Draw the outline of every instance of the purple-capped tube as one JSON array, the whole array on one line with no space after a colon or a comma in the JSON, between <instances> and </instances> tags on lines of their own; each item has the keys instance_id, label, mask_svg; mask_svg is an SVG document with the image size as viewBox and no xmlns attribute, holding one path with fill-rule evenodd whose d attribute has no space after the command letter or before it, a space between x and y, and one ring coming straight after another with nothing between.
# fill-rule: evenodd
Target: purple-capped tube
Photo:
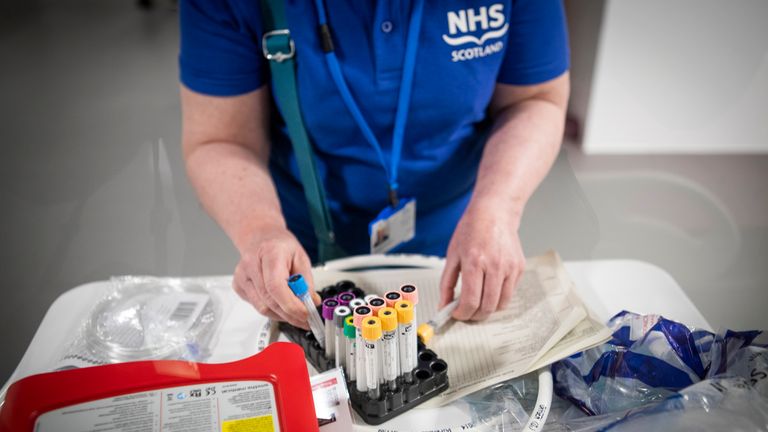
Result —
<instances>
[{"instance_id":1,"label":"purple-capped tube","mask_svg":"<svg viewBox=\"0 0 768 432\"><path fill-rule=\"evenodd\" d=\"M337 300L341 306L348 306L351 301L355 299L355 295L353 293L349 292L342 292L344 293L340 293L337 297Z\"/></svg>"},{"instance_id":2,"label":"purple-capped tube","mask_svg":"<svg viewBox=\"0 0 768 432\"><path fill-rule=\"evenodd\" d=\"M335 339L334 310L339 306L339 302L336 299L331 298L323 300L322 304L322 316L324 320L325 332L325 354L327 359L333 359L335 355L335 343L332 343Z\"/></svg>"}]
</instances>

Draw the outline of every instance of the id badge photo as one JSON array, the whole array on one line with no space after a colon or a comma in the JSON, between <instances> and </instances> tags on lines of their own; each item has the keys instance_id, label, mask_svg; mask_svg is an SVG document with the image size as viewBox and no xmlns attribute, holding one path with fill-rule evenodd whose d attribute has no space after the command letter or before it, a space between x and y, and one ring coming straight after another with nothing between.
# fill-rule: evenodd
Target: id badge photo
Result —
<instances>
[{"instance_id":1,"label":"id badge photo","mask_svg":"<svg viewBox=\"0 0 768 432\"><path fill-rule=\"evenodd\" d=\"M412 240L415 234L416 202L414 198L400 199L400 201L396 207L387 206L369 225L370 254L383 254L406 242Z\"/></svg>"}]
</instances>

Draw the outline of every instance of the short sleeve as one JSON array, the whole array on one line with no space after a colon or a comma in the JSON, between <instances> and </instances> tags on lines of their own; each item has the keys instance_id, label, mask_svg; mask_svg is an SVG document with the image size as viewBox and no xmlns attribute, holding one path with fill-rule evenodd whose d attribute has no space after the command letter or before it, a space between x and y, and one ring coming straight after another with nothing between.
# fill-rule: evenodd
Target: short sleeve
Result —
<instances>
[{"instance_id":1,"label":"short sleeve","mask_svg":"<svg viewBox=\"0 0 768 432\"><path fill-rule=\"evenodd\" d=\"M568 70L570 57L564 8L561 0L512 0L513 5L509 19L508 41L503 62L496 82L515 85L529 85L541 83L557 77Z\"/></svg>"},{"instance_id":2,"label":"short sleeve","mask_svg":"<svg viewBox=\"0 0 768 432\"><path fill-rule=\"evenodd\" d=\"M180 44L179 65L181 82L193 91L216 96L231 96L246 93L257 89L267 82L269 75L260 50L261 14L258 1L224 0L181 0L180 5Z\"/></svg>"}]
</instances>

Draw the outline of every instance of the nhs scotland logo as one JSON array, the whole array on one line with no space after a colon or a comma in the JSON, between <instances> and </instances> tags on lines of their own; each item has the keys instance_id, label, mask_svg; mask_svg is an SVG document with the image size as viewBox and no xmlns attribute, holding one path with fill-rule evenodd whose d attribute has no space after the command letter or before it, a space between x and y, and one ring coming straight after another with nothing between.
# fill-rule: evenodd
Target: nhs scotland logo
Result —
<instances>
[{"instance_id":1,"label":"nhs scotland logo","mask_svg":"<svg viewBox=\"0 0 768 432\"><path fill-rule=\"evenodd\" d=\"M485 44L486 42L503 37L508 30L509 25L503 12L504 4L494 4L487 7L471 8L447 12L448 34L443 34L442 38L446 44L455 47L470 45L469 47L453 50L451 54L453 62L464 61L487 56L501 51L504 45L502 40L497 40L493 43Z\"/></svg>"}]
</instances>

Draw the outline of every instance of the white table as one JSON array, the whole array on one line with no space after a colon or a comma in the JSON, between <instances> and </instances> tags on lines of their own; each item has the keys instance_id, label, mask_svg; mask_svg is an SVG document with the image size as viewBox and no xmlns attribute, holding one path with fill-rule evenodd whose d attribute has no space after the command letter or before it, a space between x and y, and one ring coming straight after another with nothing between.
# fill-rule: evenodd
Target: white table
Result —
<instances>
[{"instance_id":1,"label":"white table","mask_svg":"<svg viewBox=\"0 0 768 432\"><path fill-rule=\"evenodd\" d=\"M603 322L623 309L635 312L659 314L692 326L711 330L710 326L672 277L660 268L644 262L627 260L606 260L608 261L566 262L565 266L574 281L578 294ZM96 303L112 287L108 281L99 281L76 287L63 294L51 305L25 354L11 378L0 393L0 401L8 385L16 380L29 375L49 371L64 348L64 344L71 340L87 315ZM258 335L268 322L266 318L259 315L251 306L240 300L229 287L230 277L207 277L219 287L226 311L219 332L219 340L213 347L212 355L207 361L211 363L234 361L258 352ZM456 413L446 412L441 408L420 411L419 416L437 419ZM426 420L426 424L431 424L432 420Z\"/></svg>"},{"instance_id":2,"label":"white table","mask_svg":"<svg viewBox=\"0 0 768 432\"><path fill-rule=\"evenodd\" d=\"M600 261L566 262L565 266L575 282L578 293L600 319L605 320L624 309L639 313L655 313L697 327L711 329L709 324L670 275L656 266L643 262L631 260L602 260ZM68 291L57 298L48 310L25 354L8 383L28 375L49 371L54 358L63 348L62 344L71 339L84 317L110 285L108 281L100 281L79 286ZM220 340L216 345L210 362L222 362L236 360L257 352L255 336L265 319L257 314L253 308L238 299L230 289L224 294L230 297L231 309L222 324ZM229 277L211 277L227 286Z\"/></svg>"}]
</instances>

